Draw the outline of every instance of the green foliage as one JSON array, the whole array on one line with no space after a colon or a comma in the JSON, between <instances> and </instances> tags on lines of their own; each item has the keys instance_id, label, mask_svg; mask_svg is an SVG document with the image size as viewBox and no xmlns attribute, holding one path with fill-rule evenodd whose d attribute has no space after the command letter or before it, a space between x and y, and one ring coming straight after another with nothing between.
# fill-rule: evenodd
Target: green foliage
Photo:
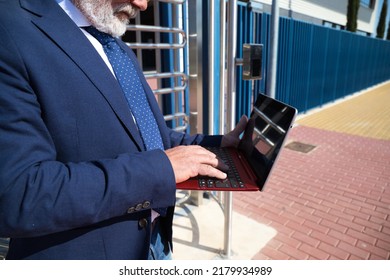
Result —
<instances>
[{"instance_id":1,"label":"green foliage","mask_svg":"<svg viewBox=\"0 0 390 280\"><path fill-rule=\"evenodd\" d=\"M383 39L384 37L386 26L387 8L387 0L384 0L381 11L379 20L376 31L377 31L377 33L376 37L379 38Z\"/></svg>"},{"instance_id":2,"label":"green foliage","mask_svg":"<svg viewBox=\"0 0 390 280\"><path fill-rule=\"evenodd\" d=\"M348 0L347 15L347 19L346 28L347 30L352 32L356 32L357 28L357 24L358 12L360 5L360 0Z\"/></svg>"},{"instance_id":3,"label":"green foliage","mask_svg":"<svg viewBox=\"0 0 390 280\"><path fill-rule=\"evenodd\" d=\"M386 39L389 40L390 40L390 21L389 19L387 31L387 35Z\"/></svg>"}]
</instances>

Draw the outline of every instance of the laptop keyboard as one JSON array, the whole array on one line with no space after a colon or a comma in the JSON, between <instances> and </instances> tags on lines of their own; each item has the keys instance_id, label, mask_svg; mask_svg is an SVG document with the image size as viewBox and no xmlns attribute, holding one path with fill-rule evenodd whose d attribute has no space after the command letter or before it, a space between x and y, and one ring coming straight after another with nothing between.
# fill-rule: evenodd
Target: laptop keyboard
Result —
<instances>
[{"instance_id":1,"label":"laptop keyboard","mask_svg":"<svg viewBox=\"0 0 390 280\"><path fill-rule=\"evenodd\" d=\"M199 187L204 189L213 188L243 188L244 184L241 179L237 170L235 167L233 160L228 152L224 149L211 147L207 147L207 149L217 155L221 159L229 166L229 170L227 172L227 179L221 180L204 176L198 176Z\"/></svg>"}]
</instances>

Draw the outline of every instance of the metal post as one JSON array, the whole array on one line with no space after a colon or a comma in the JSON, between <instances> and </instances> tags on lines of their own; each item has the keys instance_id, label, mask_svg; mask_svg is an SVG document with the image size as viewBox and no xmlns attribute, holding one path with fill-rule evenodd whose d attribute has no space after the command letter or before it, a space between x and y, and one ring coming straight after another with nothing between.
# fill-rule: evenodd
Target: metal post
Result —
<instances>
[{"instance_id":1,"label":"metal post","mask_svg":"<svg viewBox=\"0 0 390 280\"><path fill-rule=\"evenodd\" d=\"M227 130L230 131L235 127L236 107L236 91L235 87L236 75L236 51L237 29L236 30L237 22L237 0L229 0L228 5L228 10L227 51L227 113L226 117L227 121ZM227 259L231 258L231 250L232 228L232 201L233 197L232 192L226 192L225 195L224 212L225 218L224 241L224 255Z\"/></svg>"},{"instance_id":2,"label":"metal post","mask_svg":"<svg viewBox=\"0 0 390 280\"><path fill-rule=\"evenodd\" d=\"M202 15L203 5L202 1L192 0L188 0L188 10L192 14L188 16L189 22L188 26L189 30L188 42L189 48L188 56L189 58L189 77L190 121L190 134L203 133L203 83L204 78L202 69L203 65L203 49L202 38L203 34L202 29ZM203 192L191 192L191 200L198 206L203 204Z\"/></svg>"},{"instance_id":3,"label":"metal post","mask_svg":"<svg viewBox=\"0 0 390 280\"><path fill-rule=\"evenodd\" d=\"M202 62L203 57L202 36L203 36L201 19L202 11L202 1L192 0L188 0L188 8L191 14L189 17L189 34L188 39L189 51L188 55L189 57L189 89L190 93L189 97L190 101L190 134L203 133L203 89L202 85L203 83L203 73L202 69L203 61Z\"/></svg>"},{"instance_id":4,"label":"metal post","mask_svg":"<svg viewBox=\"0 0 390 280\"><path fill-rule=\"evenodd\" d=\"M225 49L226 41L226 0L220 0L220 69L220 92L221 92L220 96L219 105L220 112L219 133L224 135L226 131L226 126L225 119L226 121L225 110L225 105L226 99L225 101L226 83L225 85L226 79L226 53Z\"/></svg>"},{"instance_id":5,"label":"metal post","mask_svg":"<svg viewBox=\"0 0 390 280\"><path fill-rule=\"evenodd\" d=\"M214 86L215 78L214 80L215 62L215 38L214 40L215 32L215 1L209 1L209 38L208 42L209 46L209 59L208 63L209 67L209 86L208 84L209 94L208 102L209 110L208 114L209 118L209 134L214 135L214 99L215 95Z\"/></svg>"},{"instance_id":6,"label":"metal post","mask_svg":"<svg viewBox=\"0 0 390 280\"><path fill-rule=\"evenodd\" d=\"M269 55L269 59L270 63L267 78L267 89L266 91L268 96L275 98L276 94L276 80L277 66L278 44L279 22L279 0L272 0L272 4L271 25L271 46Z\"/></svg>"},{"instance_id":7,"label":"metal post","mask_svg":"<svg viewBox=\"0 0 390 280\"><path fill-rule=\"evenodd\" d=\"M237 0L228 0L228 10L227 49L227 130L230 131L234 128L235 124L236 106L236 57L237 27Z\"/></svg>"}]
</instances>

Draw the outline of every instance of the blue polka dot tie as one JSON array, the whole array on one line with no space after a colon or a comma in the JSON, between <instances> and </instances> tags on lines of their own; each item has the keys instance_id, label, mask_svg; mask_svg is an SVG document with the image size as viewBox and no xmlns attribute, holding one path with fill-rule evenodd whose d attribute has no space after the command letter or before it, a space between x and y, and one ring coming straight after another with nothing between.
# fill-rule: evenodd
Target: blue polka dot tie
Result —
<instances>
[{"instance_id":1,"label":"blue polka dot tie","mask_svg":"<svg viewBox=\"0 0 390 280\"><path fill-rule=\"evenodd\" d=\"M93 36L101 43L106 54L113 68L114 72L123 91L132 113L135 119L146 149L147 150L159 149L163 150L162 138L155 119L148 103L144 89L132 61L125 52L119 45L113 37L108 34L99 31L93 27L89 26L83 28ZM167 208L159 208L153 209L162 216L166 216Z\"/></svg>"},{"instance_id":2,"label":"blue polka dot tie","mask_svg":"<svg viewBox=\"0 0 390 280\"><path fill-rule=\"evenodd\" d=\"M162 138L155 119L147 100L145 91L132 61L123 49L119 45L113 37L108 34L99 31L95 28L91 26L83 28L93 36L101 43L106 54L112 66L118 81L123 91L131 111L134 117L145 146L146 150L161 149L163 150Z\"/></svg>"}]
</instances>

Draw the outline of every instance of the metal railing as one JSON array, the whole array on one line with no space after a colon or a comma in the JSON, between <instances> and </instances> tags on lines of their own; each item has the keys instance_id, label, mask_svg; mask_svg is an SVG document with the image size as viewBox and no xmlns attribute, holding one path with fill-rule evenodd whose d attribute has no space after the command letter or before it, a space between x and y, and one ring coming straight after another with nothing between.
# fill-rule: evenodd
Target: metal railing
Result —
<instances>
[{"instance_id":1,"label":"metal railing","mask_svg":"<svg viewBox=\"0 0 390 280\"><path fill-rule=\"evenodd\" d=\"M186 0L154 0L153 4L155 25L147 25L141 24L140 15L136 17L135 24L127 25L127 31L131 31L135 32L136 42L125 42L129 47L136 50L138 59L142 67L142 50L154 50L156 55L155 57L156 67L155 71L145 72L145 76L147 80L153 80L157 81L157 88L152 90L157 97L164 114L165 121L174 129L178 131L187 131L189 125L188 100L188 77L185 67L186 63L184 54L187 46L187 39L185 27L185 16L186 12L185 7ZM142 34L146 32L154 33L154 43L142 42ZM161 8L169 11L172 17L167 19L160 19L160 12ZM168 60L170 65L162 65L164 60ZM183 21L179 22L180 12ZM168 26L162 26L163 20L165 20L164 25ZM165 6L161 7L160 2Z\"/></svg>"},{"instance_id":2,"label":"metal railing","mask_svg":"<svg viewBox=\"0 0 390 280\"><path fill-rule=\"evenodd\" d=\"M181 49L185 47L186 43L186 35L184 30L179 28L173 28L156 26L144 25L127 25L127 31L146 32L154 32L165 33L178 34L182 36L182 42L170 44L171 43L127 43L127 45L133 49Z\"/></svg>"},{"instance_id":3,"label":"metal railing","mask_svg":"<svg viewBox=\"0 0 390 280\"><path fill-rule=\"evenodd\" d=\"M8 238L0 238L0 260L4 260L6 256L8 250L8 246L9 240Z\"/></svg>"}]
</instances>

